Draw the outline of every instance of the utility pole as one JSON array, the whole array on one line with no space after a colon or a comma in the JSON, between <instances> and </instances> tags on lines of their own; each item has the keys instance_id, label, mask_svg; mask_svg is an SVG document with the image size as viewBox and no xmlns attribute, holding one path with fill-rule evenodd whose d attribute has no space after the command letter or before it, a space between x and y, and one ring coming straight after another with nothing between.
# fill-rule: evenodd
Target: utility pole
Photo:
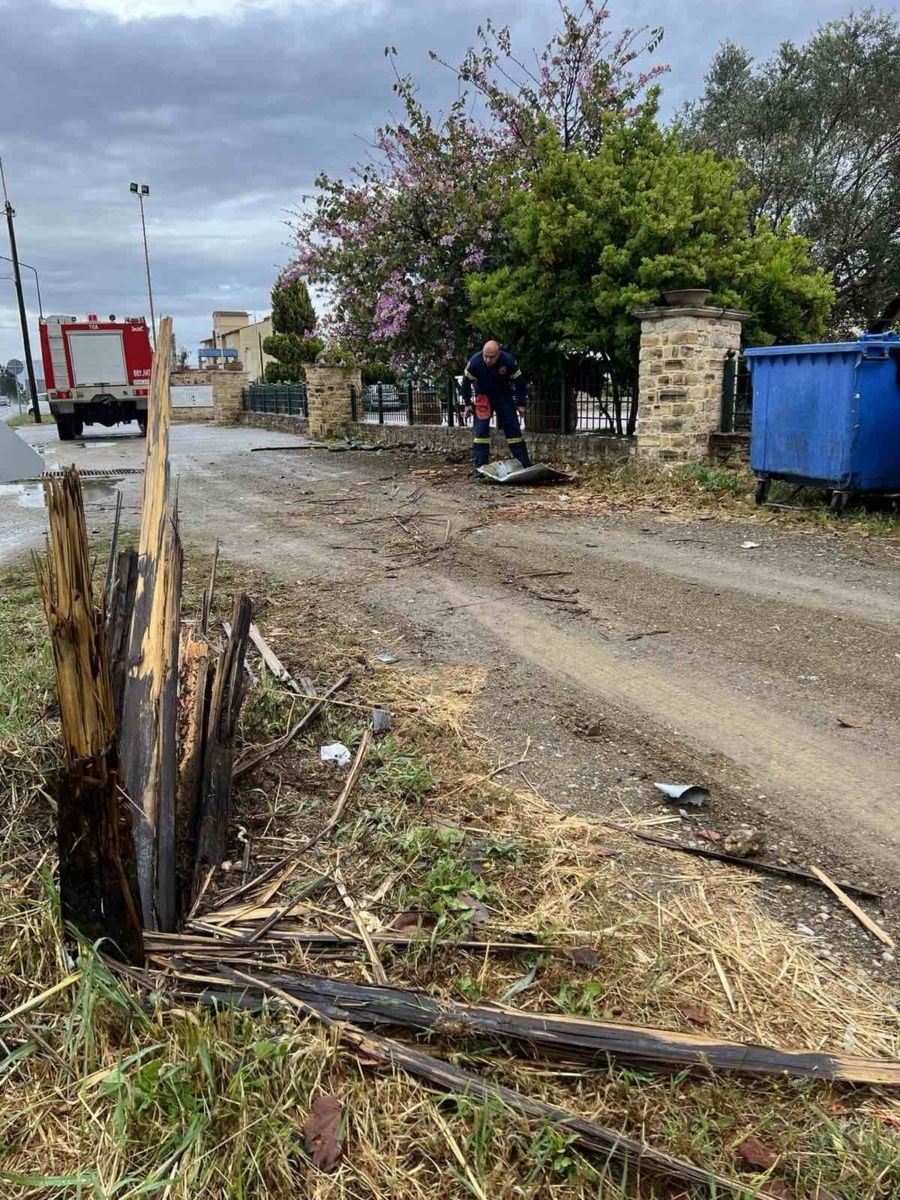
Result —
<instances>
[{"instance_id":1,"label":"utility pole","mask_svg":"<svg viewBox=\"0 0 900 1200\"><path fill-rule=\"evenodd\" d=\"M150 308L153 348L156 349L156 326L153 299L148 246L144 207L144 197L149 195L149 185L142 183L130 182L130 191L139 197L144 249L149 303Z\"/></svg>"},{"instance_id":2,"label":"utility pole","mask_svg":"<svg viewBox=\"0 0 900 1200\"><path fill-rule=\"evenodd\" d=\"M8 198L2 164L0 159L0 180L3 190L5 211L7 220L12 263L17 296L27 375L33 415L36 423L41 423L41 417L30 344L30 340L15 236L14 223L15 212Z\"/></svg>"}]
</instances>

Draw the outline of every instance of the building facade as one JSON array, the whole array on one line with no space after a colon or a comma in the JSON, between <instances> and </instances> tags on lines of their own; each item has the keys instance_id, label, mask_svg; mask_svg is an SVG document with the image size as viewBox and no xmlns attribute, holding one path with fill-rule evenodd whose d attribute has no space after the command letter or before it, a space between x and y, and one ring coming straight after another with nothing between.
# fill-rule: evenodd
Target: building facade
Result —
<instances>
[{"instance_id":1,"label":"building facade","mask_svg":"<svg viewBox=\"0 0 900 1200\"><path fill-rule=\"evenodd\" d=\"M254 382L262 378L266 364L276 360L262 350L265 339L273 333L271 316L252 322L249 313L241 311L217 311L212 314L213 320L213 337L204 340L201 346L201 354L204 350L237 352L219 356L220 365L227 361L236 361L241 364L250 381Z\"/></svg>"}]
</instances>

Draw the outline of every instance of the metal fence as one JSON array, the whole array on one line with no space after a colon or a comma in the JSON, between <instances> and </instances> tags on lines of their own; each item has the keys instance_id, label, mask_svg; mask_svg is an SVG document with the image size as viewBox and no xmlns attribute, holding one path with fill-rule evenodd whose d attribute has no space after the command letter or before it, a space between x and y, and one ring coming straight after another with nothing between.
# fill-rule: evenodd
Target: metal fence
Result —
<instances>
[{"instance_id":1,"label":"metal fence","mask_svg":"<svg viewBox=\"0 0 900 1200\"><path fill-rule=\"evenodd\" d=\"M526 406L525 427L533 432L577 434L599 433L611 436L630 436L634 434L637 412L637 371L624 378L613 374L606 363L598 359L585 359L567 366L565 377L549 382L534 382L529 385ZM472 422L466 415L459 379L450 379L442 383L373 384L365 387L359 395L352 389L351 406L353 420L383 425L425 425L462 426Z\"/></svg>"},{"instance_id":2,"label":"metal fence","mask_svg":"<svg viewBox=\"0 0 900 1200\"><path fill-rule=\"evenodd\" d=\"M530 387L526 421L531 431L573 434L602 434L608 436L633 436L636 427L638 387L636 370L625 373L613 372L607 362L597 357L568 362L563 377L536 383Z\"/></svg>"},{"instance_id":3,"label":"metal fence","mask_svg":"<svg viewBox=\"0 0 900 1200\"><path fill-rule=\"evenodd\" d=\"M752 380L745 358L733 350L728 350L724 363L720 430L727 433L750 430L752 416Z\"/></svg>"},{"instance_id":4,"label":"metal fence","mask_svg":"<svg viewBox=\"0 0 900 1200\"><path fill-rule=\"evenodd\" d=\"M449 385L442 385L432 382L414 383L410 381L402 384L380 383L365 386L360 395L355 388L351 388L351 414L354 421L384 425L442 425L453 424L456 414L451 398Z\"/></svg>"},{"instance_id":5,"label":"metal fence","mask_svg":"<svg viewBox=\"0 0 900 1200\"><path fill-rule=\"evenodd\" d=\"M254 384L242 389L242 408L247 411L270 414L287 415L308 418L306 383L301 382L296 384Z\"/></svg>"}]
</instances>

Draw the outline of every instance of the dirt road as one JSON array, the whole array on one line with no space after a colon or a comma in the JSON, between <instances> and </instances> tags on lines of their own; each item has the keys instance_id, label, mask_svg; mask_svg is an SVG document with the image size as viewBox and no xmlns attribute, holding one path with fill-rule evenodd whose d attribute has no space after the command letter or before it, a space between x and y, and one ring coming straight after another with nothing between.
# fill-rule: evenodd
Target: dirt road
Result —
<instances>
[{"instance_id":1,"label":"dirt road","mask_svg":"<svg viewBox=\"0 0 900 1200\"><path fill-rule=\"evenodd\" d=\"M489 672L480 714L501 755L517 758L528 734L534 744L521 776L544 795L568 808L603 816L660 811L653 780L705 783L713 794L703 823L721 828L742 820L766 829L771 853L786 862L816 860L841 874L892 888L897 885L900 763L900 546L893 542L674 512L654 510L582 512L578 491L529 492L479 485L438 458L254 447L298 447L299 439L257 430L223 430L184 426L173 430L173 470L178 476L185 539L210 545L218 537L225 553L293 579L313 581L324 602L356 622L372 646L410 663L479 663ZM25 435L51 457L102 469L141 465L144 443L118 431L61 449L45 427ZM32 494L8 491L0 496L0 558L41 536L44 515ZM89 497L89 525L106 528L114 506L106 483ZM127 515L137 512L140 478L122 480Z\"/></svg>"}]
</instances>

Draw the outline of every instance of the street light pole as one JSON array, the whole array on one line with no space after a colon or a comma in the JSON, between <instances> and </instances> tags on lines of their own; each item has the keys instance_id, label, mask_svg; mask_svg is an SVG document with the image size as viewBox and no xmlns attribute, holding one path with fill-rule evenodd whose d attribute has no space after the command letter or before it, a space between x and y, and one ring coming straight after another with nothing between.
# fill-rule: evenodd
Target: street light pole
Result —
<instances>
[{"instance_id":1,"label":"street light pole","mask_svg":"<svg viewBox=\"0 0 900 1200\"><path fill-rule=\"evenodd\" d=\"M20 267L24 267L30 270L35 274L36 288L39 307L39 315L41 319L43 318L42 301L39 283L39 278L37 270L31 265L19 260ZM13 260L7 256L0 255L0 259L12 263Z\"/></svg>"},{"instance_id":2,"label":"street light pole","mask_svg":"<svg viewBox=\"0 0 900 1200\"><path fill-rule=\"evenodd\" d=\"M150 308L153 348L156 349L156 329L148 246L144 207L144 197L149 195L149 185L130 182L130 191L138 197L140 206L144 250L149 303Z\"/></svg>"},{"instance_id":3,"label":"street light pole","mask_svg":"<svg viewBox=\"0 0 900 1200\"><path fill-rule=\"evenodd\" d=\"M2 185L14 276L25 357L25 362L33 415L36 423L41 423L41 417L33 363L31 353L30 340L15 237L14 220L15 212L8 198L1 160L0 161L0 181Z\"/></svg>"}]
</instances>

